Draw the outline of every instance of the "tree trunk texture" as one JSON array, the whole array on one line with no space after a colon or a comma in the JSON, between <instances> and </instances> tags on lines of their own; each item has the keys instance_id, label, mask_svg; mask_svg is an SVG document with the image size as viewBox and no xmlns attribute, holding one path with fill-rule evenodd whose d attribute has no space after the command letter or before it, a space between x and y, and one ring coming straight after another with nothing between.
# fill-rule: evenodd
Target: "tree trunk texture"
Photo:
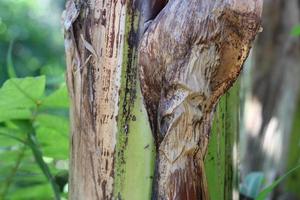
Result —
<instances>
[{"instance_id":1,"label":"tree trunk texture","mask_svg":"<svg viewBox=\"0 0 300 200\"><path fill-rule=\"evenodd\" d=\"M96 0L85 1L81 0L68 0L64 14L65 41L67 64L67 80L71 101L71 141L69 199L209 199L204 162L209 139L213 113L220 98L232 85L237 78L250 49L252 41L260 28L260 17L262 6L261 0L224 0L220 1L198 0L183 1L179 0L164 1ZM227 146L231 141L230 137L222 140L216 137L214 149L217 157L221 151L224 158L211 158L217 160L232 158L232 149ZM228 104L229 97L224 100L224 110ZM224 140L224 152L219 144ZM138 77L138 70L141 82L142 94ZM222 176L230 180L231 175L227 175Z\"/></svg>"},{"instance_id":2,"label":"tree trunk texture","mask_svg":"<svg viewBox=\"0 0 300 200\"><path fill-rule=\"evenodd\" d=\"M267 0L264 1L263 24L264 31L259 37L253 53L253 68L250 74L251 78L251 92L247 95L244 115L245 121L245 128L246 138L242 138L246 147L243 153L242 168L243 177L253 171L261 171L265 172L267 179L267 183L271 183L276 177L286 171L287 156L292 123L299 93L300 81L300 69L299 65L300 61L300 47L299 38L291 35L292 28L300 22L300 0Z\"/></svg>"}]
</instances>

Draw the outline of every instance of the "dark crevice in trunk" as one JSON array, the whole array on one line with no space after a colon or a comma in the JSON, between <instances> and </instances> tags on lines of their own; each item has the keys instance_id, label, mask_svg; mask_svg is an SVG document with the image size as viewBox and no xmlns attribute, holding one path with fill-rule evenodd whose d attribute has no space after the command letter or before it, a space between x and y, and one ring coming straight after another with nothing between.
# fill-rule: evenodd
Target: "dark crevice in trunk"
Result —
<instances>
[{"instance_id":1,"label":"dark crevice in trunk","mask_svg":"<svg viewBox=\"0 0 300 200\"><path fill-rule=\"evenodd\" d=\"M140 35L140 38L147 29L151 23L159 14L164 8L166 5L168 1L169 0L140 0L139 3L140 4L139 8L141 12L140 24L140 28L139 32L143 34Z\"/></svg>"},{"instance_id":2,"label":"dark crevice in trunk","mask_svg":"<svg viewBox=\"0 0 300 200\"><path fill-rule=\"evenodd\" d=\"M168 1L169 0L141 0L141 7L144 18L144 21L147 22L147 21L155 19L155 18L161 11L166 5Z\"/></svg>"}]
</instances>

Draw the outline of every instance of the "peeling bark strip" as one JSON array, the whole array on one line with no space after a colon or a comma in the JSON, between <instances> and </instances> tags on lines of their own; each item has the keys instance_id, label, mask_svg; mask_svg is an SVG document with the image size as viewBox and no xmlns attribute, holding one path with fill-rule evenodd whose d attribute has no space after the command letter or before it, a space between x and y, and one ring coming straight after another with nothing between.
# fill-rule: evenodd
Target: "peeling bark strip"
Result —
<instances>
[{"instance_id":1,"label":"peeling bark strip","mask_svg":"<svg viewBox=\"0 0 300 200\"><path fill-rule=\"evenodd\" d=\"M207 149L212 118L215 106L220 98L232 85L237 78L247 57L253 41L260 28L260 20L262 9L262 0L222 0L218 1L206 0L170 0L165 7L154 20L145 33L140 43L139 54L140 76L143 94L156 143L158 153L155 186L155 193L152 199L200 199L204 200L209 199L204 169L204 159Z\"/></svg>"},{"instance_id":2,"label":"peeling bark strip","mask_svg":"<svg viewBox=\"0 0 300 200\"><path fill-rule=\"evenodd\" d=\"M71 101L71 114L70 112L72 126L71 139L70 172L70 183L69 198L73 200L94 199L113 199L114 171L114 157L116 144L118 105L123 49L125 26L125 16L126 10L125 1L95 0L68 0L64 14L65 41L67 65L67 79Z\"/></svg>"}]
</instances>

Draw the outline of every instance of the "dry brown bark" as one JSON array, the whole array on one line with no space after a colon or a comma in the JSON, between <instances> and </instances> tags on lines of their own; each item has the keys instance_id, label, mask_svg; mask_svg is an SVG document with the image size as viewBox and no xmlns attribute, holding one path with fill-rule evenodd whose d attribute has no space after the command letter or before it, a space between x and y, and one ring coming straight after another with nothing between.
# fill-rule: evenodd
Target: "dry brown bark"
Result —
<instances>
[{"instance_id":1,"label":"dry brown bark","mask_svg":"<svg viewBox=\"0 0 300 200\"><path fill-rule=\"evenodd\" d=\"M113 199L114 172L114 157L116 141L117 125L116 117L118 113L119 82L121 69L125 27L125 1L99 1L95 0L87 1L75 1L69 0L64 15L65 41L67 68L67 80L71 102L71 123L72 125L70 147L71 145L70 164L70 183L69 198L73 200L94 199Z\"/></svg>"},{"instance_id":2,"label":"dry brown bark","mask_svg":"<svg viewBox=\"0 0 300 200\"><path fill-rule=\"evenodd\" d=\"M144 97L157 147L158 153L155 186L155 199L209 199L204 169L204 159L206 153L214 108L220 98L231 86L237 78L248 55L253 40L260 29L260 18L262 10L262 1L235 0L231 1L189 0L191 1L171 0L150 25L141 40L139 52L140 78Z\"/></svg>"}]
</instances>

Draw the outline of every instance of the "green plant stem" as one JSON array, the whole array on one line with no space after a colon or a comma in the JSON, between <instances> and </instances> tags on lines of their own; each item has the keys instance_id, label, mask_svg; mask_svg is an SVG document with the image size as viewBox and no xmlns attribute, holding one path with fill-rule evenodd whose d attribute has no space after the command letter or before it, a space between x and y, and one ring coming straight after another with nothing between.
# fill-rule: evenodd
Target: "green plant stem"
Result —
<instances>
[{"instance_id":1,"label":"green plant stem","mask_svg":"<svg viewBox=\"0 0 300 200\"><path fill-rule=\"evenodd\" d=\"M37 143L37 138L36 140L35 132L29 132L28 135L28 143L33 153L35 159L40 168L46 177L49 181L51 185L53 192L54 192L55 200L60 200L60 193L58 185L57 185L53 176L50 171L49 167L48 166L44 161L43 158L42 153Z\"/></svg>"},{"instance_id":2,"label":"green plant stem","mask_svg":"<svg viewBox=\"0 0 300 200\"><path fill-rule=\"evenodd\" d=\"M44 161L42 152L37 141L35 129L34 129L33 125L40 107L40 104L33 99L31 98L36 105L36 107L34 111L33 112L32 119L29 126L28 127L28 145L31 149L36 162L50 183L51 186L53 191L55 200L59 200L61 199L60 195L60 191L58 186L55 181L54 176L52 175L50 170L48 166ZM30 96L25 93L24 94L30 98ZM17 85L15 86L21 91Z\"/></svg>"},{"instance_id":3,"label":"green plant stem","mask_svg":"<svg viewBox=\"0 0 300 200\"><path fill-rule=\"evenodd\" d=\"M0 199L3 199L4 200L9 190L9 188L17 172L24 157L26 148L26 145L24 145L21 150L17 158L15 166L12 168L11 172L7 177L5 181L5 185L0 197Z\"/></svg>"},{"instance_id":4,"label":"green plant stem","mask_svg":"<svg viewBox=\"0 0 300 200\"><path fill-rule=\"evenodd\" d=\"M14 67L13 63L12 54L13 45L14 41L12 40L10 43L9 48L7 54L6 60L7 64L7 70L8 76L9 78L13 78L17 77Z\"/></svg>"}]
</instances>

